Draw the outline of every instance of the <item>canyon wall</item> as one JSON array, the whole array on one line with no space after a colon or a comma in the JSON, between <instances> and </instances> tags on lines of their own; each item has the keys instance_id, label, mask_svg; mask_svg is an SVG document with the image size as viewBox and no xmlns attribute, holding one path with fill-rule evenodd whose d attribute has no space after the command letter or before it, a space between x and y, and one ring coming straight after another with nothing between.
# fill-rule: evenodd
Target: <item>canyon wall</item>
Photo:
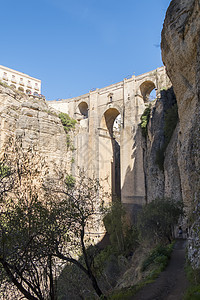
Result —
<instances>
[{"instance_id":1,"label":"canyon wall","mask_svg":"<svg viewBox=\"0 0 200 300\"><path fill-rule=\"evenodd\" d=\"M181 193L187 214L188 222L190 227L189 246L189 256L192 262L193 266L200 267L200 246L199 237L200 229L200 219L199 215L200 209L199 205L200 201L200 125L199 121L200 113L200 21L200 0L172 0L167 11L162 33L162 42L161 44L163 61L166 67L168 75L172 83L177 100L179 120L179 124L176 130L177 140L175 154L177 157L180 179ZM168 146L165 158L166 163L169 164L167 157L172 158L172 145L173 141L171 141L171 147ZM177 177L173 175L175 180Z\"/></svg>"},{"instance_id":2,"label":"canyon wall","mask_svg":"<svg viewBox=\"0 0 200 300\"><path fill-rule=\"evenodd\" d=\"M20 140L22 147L22 151L26 153L30 147L41 160L41 164L45 161L46 168L44 169L40 166L42 173L43 180L51 178L58 178L62 172L66 173L71 171L71 152L67 150L66 135L61 122L61 121L55 111L48 106L45 100L34 97L27 96L24 94L0 84L0 143L1 155L4 150L5 145L8 144L9 139ZM5 151L10 152L9 147Z\"/></svg>"}]
</instances>

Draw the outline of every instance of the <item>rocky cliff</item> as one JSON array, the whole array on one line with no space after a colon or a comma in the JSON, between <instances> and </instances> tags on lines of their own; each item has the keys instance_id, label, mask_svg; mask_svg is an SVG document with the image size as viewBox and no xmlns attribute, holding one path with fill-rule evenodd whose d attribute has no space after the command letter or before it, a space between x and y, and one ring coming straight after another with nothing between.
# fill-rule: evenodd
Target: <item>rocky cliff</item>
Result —
<instances>
[{"instance_id":1,"label":"rocky cliff","mask_svg":"<svg viewBox=\"0 0 200 300\"><path fill-rule=\"evenodd\" d=\"M200 125L199 121L200 113L200 19L200 0L172 0L166 14L162 34L162 41L161 45L163 61L167 69L167 73L172 83L177 100L179 120L179 124L175 133L177 135L176 142L172 140L166 151L165 160L165 177L169 178L169 172L166 172L167 165L173 165L169 162L169 158L172 162L173 153L175 153L178 163L171 175L175 181L180 173L180 190L187 214L188 222L190 228L189 256L194 266L200 266L200 245L199 241L200 223L199 213L200 191ZM174 152L172 150L174 147Z\"/></svg>"},{"instance_id":2,"label":"rocky cliff","mask_svg":"<svg viewBox=\"0 0 200 300\"><path fill-rule=\"evenodd\" d=\"M182 200L182 195L180 177L180 171L178 166L177 139L179 124L178 116L177 113L176 98L172 88L166 90L162 90L156 102L151 107L151 113L148 124L146 137L143 140L144 162L144 167L146 191L146 199L148 203L157 198L171 198L177 201Z\"/></svg>"},{"instance_id":3,"label":"rocky cliff","mask_svg":"<svg viewBox=\"0 0 200 300\"><path fill-rule=\"evenodd\" d=\"M32 148L41 160L44 160L47 167L44 175L51 178L57 178L60 172L65 172L70 171L71 163L71 153L67 150L66 136L63 127L59 118L54 110L48 106L45 100L34 97L29 97L24 94L0 84L0 122L1 126L0 137L0 148L2 152L10 137L21 140L22 147L22 151L26 152L28 148Z\"/></svg>"}]
</instances>

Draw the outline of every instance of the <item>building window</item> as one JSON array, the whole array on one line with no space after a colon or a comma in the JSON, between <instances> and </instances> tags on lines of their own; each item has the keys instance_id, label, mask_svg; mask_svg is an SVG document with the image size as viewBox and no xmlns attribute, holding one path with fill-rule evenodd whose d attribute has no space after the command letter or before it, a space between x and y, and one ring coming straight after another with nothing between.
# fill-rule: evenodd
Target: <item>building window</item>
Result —
<instances>
[{"instance_id":1,"label":"building window","mask_svg":"<svg viewBox=\"0 0 200 300\"><path fill-rule=\"evenodd\" d=\"M11 82L16 83L16 80L15 75L12 75L12 77Z\"/></svg>"},{"instance_id":2,"label":"building window","mask_svg":"<svg viewBox=\"0 0 200 300\"><path fill-rule=\"evenodd\" d=\"M9 81L8 80L7 73L5 71L3 75L3 80Z\"/></svg>"},{"instance_id":3,"label":"building window","mask_svg":"<svg viewBox=\"0 0 200 300\"><path fill-rule=\"evenodd\" d=\"M38 83L35 83L35 88L34 86L35 90L39 90Z\"/></svg>"},{"instance_id":4,"label":"building window","mask_svg":"<svg viewBox=\"0 0 200 300\"><path fill-rule=\"evenodd\" d=\"M27 89L26 92L26 94L31 95L31 90Z\"/></svg>"},{"instance_id":5,"label":"building window","mask_svg":"<svg viewBox=\"0 0 200 300\"><path fill-rule=\"evenodd\" d=\"M28 82L27 86L28 88L32 88L31 81L29 79Z\"/></svg>"},{"instance_id":6,"label":"building window","mask_svg":"<svg viewBox=\"0 0 200 300\"><path fill-rule=\"evenodd\" d=\"M113 100L113 93L109 93L107 97L108 97L108 102L112 102Z\"/></svg>"},{"instance_id":7,"label":"building window","mask_svg":"<svg viewBox=\"0 0 200 300\"><path fill-rule=\"evenodd\" d=\"M24 85L23 78L20 78L20 82L19 83L20 85Z\"/></svg>"}]
</instances>

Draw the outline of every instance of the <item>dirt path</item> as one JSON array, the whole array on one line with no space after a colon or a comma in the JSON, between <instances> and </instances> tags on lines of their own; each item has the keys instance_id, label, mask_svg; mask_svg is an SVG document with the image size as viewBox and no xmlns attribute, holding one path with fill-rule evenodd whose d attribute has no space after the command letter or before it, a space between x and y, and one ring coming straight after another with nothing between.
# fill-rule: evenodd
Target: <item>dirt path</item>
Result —
<instances>
[{"instance_id":1,"label":"dirt path","mask_svg":"<svg viewBox=\"0 0 200 300\"><path fill-rule=\"evenodd\" d=\"M185 252L186 240L177 240L168 266L167 266L166 270L161 273L154 283L148 285L143 289L137 293L134 297L130 298L132 300L183 300L183 295L188 286L188 282L184 271L185 257Z\"/></svg>"}]
</instances>

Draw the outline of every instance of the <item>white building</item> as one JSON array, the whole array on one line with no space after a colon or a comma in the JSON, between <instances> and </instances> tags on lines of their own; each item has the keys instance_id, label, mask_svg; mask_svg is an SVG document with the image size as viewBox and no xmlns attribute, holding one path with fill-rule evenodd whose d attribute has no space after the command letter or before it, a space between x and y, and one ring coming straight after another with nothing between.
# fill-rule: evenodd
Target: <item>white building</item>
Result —
<instances>
[{"instance_id":1,"label":"white building","mask_svg":"<svg viewBox=\"0 0 200 300\"><path fill-rule=\"evenodd\" d=\"M32 94L34 95L41 94L41 80L31 77L30 76L26 74L0 65L0 81L1 81L14 88L27 94Z\"/></svg>"}]
</instances>

